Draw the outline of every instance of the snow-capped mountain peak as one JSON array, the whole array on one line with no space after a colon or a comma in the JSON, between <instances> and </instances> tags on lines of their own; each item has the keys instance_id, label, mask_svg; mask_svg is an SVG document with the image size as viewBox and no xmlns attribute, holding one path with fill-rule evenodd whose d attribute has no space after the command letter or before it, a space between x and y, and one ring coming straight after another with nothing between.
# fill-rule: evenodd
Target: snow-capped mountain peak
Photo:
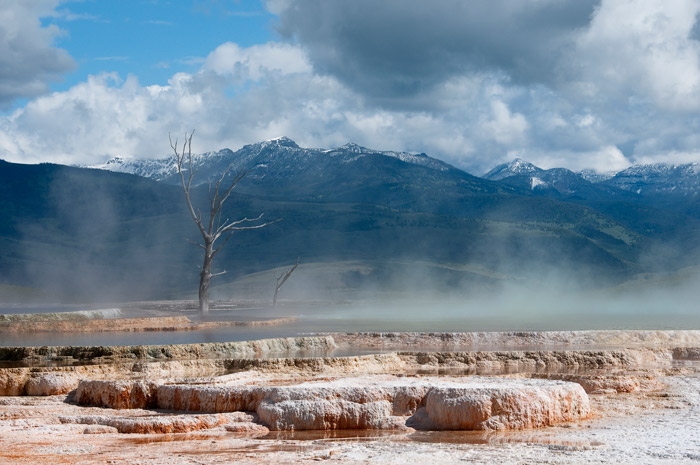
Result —
<instances>
[{"instance_id":1,"label":"snow-capped mountain peak","mask_svg":"<svg viewBox=\"0 0 700 465\"><path fill-rule=\"evenodd\" d=\"M499 165L487 173L484 178L493 181L503 181L508 184L547 195L590 197L612 195L623 199L625 190L635 198L639 196L661 196L686 199L700 197L700 163L674 164L663 163L633 166L616 173L601 173L590 170L584 170L576 173L564 168L542 169L520 158L516 158L510 162ZM441 171L455 169L448 164L420 153L375 150L351 143L332 149L301 148L292 140L287 137L279 137L265 141L247 145L236 151L225 149L193 155L193 164L197 171L197 183L205 183L218 179L224 171L253 170L249 177L255 179L270 178L280 180L301 173L321 179L340 162L349 168L358 163L373 163L386 158L392 158L404 163ZM140 159L122 155L88 167L132 174L150 178L158 181L177 182L176 169L172 156L156 159Z\"/></svg>"},{"instance_id":2,"label":"snow-capped mountain peak","mask_svg":"<svg viewBox=\"0 0 700 465\"><path fill-rule=\"evenodd\" d=\"M366 155L377 155L395 158L403 162L427 167L432 169L436 169L442 171L449 169L449 165L436 159L430 157L425 154L421 153L420 154L408 152L384 151L375 150L364 147L354 143L348 143L340 147L324 151L324 152L334 156L351 153L352 154L359 155L347 161L355 160L360 157Z\"/></svg>"},{"instance_id":3,"label":"snow-capped mountain peak","mask_svg":"<svg viewBox=\"0 0 700 465\"><path fill-rule=\"evenodd\" d=\"M515 172L522 173L526 172L530 172L538 170L539 168L532 164L520 158L516 158L507 165L509 169Z\"/></svg>"},{"instance_id":4,"label":"snow-capped mountain peak","mask_svg":"<svg viewBox=\"0 0 700 465\"><path fill-rule=\"evenodd\" d=\"M621 189L635 192L639 194L668 194L684 196L700 194L700 164L696 163L679 164L658 163L643 165L635 165L619 172L605 183Z\"/></svg>"},{"instance_id":5,"label":"snow-capped mountain peak","mask_svg":"<svg viewBox=\"0 0 700 465\"><path fill-rule=\"evenodd\" d=\"M483 178L496 181L504 179L511 176L526 175L538 173L544 170L520 158L515 158L513 161L499 165L484 175Z\"/></svg>"},{"instance_id":6,"label":"snow-capped mountain peak","mask_svg":"<svg viewBox=\"0 0 700 465\"><path fill-rule=\"evenodd\" d=\"M176 168L173 159L169 157L157 159L141 159L129 157L122 157L118 156L110 159L103 163L87 166L89 168L99 169L136 175L156 179L161 179L170 175L176 172Z\"/></svg>"},{"instance_id":7,"label":"snow-capped mountain peak","mask_svg":"<svg viewBox=\"0 0 700 465\"><path fill-rule=\"evenodd\" d=\"M299 148L298 144L293 140L285 136L281 136L266 141L261 144L266 145L275 145L285 147L295 148Z\"/></svg>"},{"instance_id":8,"label":"snow-capped mountain peak","mask_svg":"<svg viewBox=\"0 0 700 465\"><path fill-rule=\"evenodd\" d=\"M618 172L599 172L588 169L576 173L564 168L555 168L544 170L524 160L517 158L509 163L499 165L483 176L485 179L505 182L534 190L539 189L552 189L562 195L589 195L592 189L600 189L600 194L621 196L620 191L626 191L636 196L661 196L679 198L700 197L700 163L673 164L665 163L635 165ZM617 189L616 193L610 188Z\"/></svg>"},{"instance_id":9,"label":"snow-capped mountain peak","mask_svg":"<svg viewBox=\"0 0 700 465\"><path fill-rule=\"evenodd\" d=\"M359 145L355 143L348 143L340 147L332 150L333 151L344 151L354 153L374 153L375 151Z\"/></svg>"}]
</instances>

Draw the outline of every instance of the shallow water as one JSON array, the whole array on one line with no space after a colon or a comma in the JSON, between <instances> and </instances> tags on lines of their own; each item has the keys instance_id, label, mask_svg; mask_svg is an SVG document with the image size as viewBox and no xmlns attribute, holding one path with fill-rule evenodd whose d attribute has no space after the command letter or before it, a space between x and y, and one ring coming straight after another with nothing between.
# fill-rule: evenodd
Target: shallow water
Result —
<instances>
[{"instance_id":1,"label":"shallow water","mask_svg":"<svg viewBox=\"0 0 700 465\"><path fill-rule=\"evenodd\" d=\"M527 314L456 305L438 305L428 303L405 303L361 304L290 305L276 309L262 308L212 311L209 320L247 320L288 316L297 317L294 322L277 326L237 326L203 329L194 331L69 333L0 334L0 346L122 345L207 343L226 342L282 337L290 337L328 332L365 332L417 331L432 332L492 331L524 331L622 329L656 330L677 329L700 329L700 312L687 313L647 312L643 313L588 311L561 313L531 312ZM36 307L28 306L0 307L0 313L44 313L99 309L94 306L45 305ZM194 311L184 310L180 312L169 312L170 316L187 316L194 320L198 318ZM130 307L123 312L123 317L142 316L138 308ZM105 308L115 307L111 304Z\"/></svg>"},{"instance_id":2,"label":"shallow water","mask_svg":"<svg viewBox=\"0 0 700 465\"><path fill-rule=\"evenodd\" d=\"M322 431L274 431L259 439L278 440L312 441L316 442L325 441L331 442L344 441L369 441L385 439L397 441L404 440L427 443L458 444L502 444L524 442L538 444L558 445L568 447L577 447L581 448L602 446L603 442L595 441L574 441L552 437L548 434L536 431L414 431L410 432L386 430L326 430Z\"/></svg>"},{"instance_id":3,"label":"shallow water","mask_svg":"<svg viewBox=\"0 0 700 465\"><path fill-rule=\"evenodd\" d=\"M485 445L492 444L524 443L560 446L564 448L584 449L604 446L604 442L585 440L574 440L557 437L550 431L429 431L371 430L316 430L314 431L274 431L256 439L263 441L252 444L248 447L236 449L240 452L265 452L306 450L323 445L324 443L386 441L404 441L424 443ZM124 442L131 445L137 445L168 442L199 441L209 441L222 447L224 451L232 452L222 440L228 435L201 432L193 433L170 434L124 438ZM212 446L211 452L216 453L217 446ZM230 436L238 436L235 432ZM295 441L294 445L289 441Z\"/></svg>"}]
</instances>

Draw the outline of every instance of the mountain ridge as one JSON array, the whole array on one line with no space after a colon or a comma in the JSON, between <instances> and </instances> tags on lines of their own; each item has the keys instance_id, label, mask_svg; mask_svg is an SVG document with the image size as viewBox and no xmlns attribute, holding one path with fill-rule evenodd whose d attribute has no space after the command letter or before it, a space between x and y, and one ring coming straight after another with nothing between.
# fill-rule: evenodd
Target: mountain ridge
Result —
<instances>
[{"instance_id":1,"label":"mountain ridge","mask_svg":"<svg viewBox=\"0 0 700 465\"><path fill-rule=\"evenodd\" d=\"M311 148L302 148L290 138L284 136L246 145L236 151L227 148L193 155L194 169L201 170L204 164L213 164L221 171L223 161L229 161L226 167L235 170L241 170L244 165L248 169L259 167L264 168L264 161L257 164L246 163L261 156L268 151L278 148L294 153L307 152L316 155L326 155L332 157L342 157L346 163L352 162L363 156L379 155L396 159L406 163L410 163L444 171L456 168L446 163L421 153L376 150L367 148L351 142L339 147L329 149ZM160 158L148 158L114 157L103 163L83 166L87 168L104 169L116 172L123 172L151 178L160 181L172 181L176 172L172 156ZM197 180L200 184L207 182L210 178L206 176ZM207 172L211 169L204 167Z\"/></svg>"},{"instance_id":2,"label":"mountain ridge","mask_svg":"<svg viewBox=\"0 0 700 465\"><path fill-rule=\"evenodd\" d=\"M504 181L512 186L565 196L574 194L583 187L589 192L595 186L609 188L605 191L610 195L612 188L640 195L700 196L700 163L675 164L665 163L634 165L620 171L602 173L591 170L572 171L562 167L543 169L521 158L516 158L510 162L498 165L480 177L492 181ZM375 150L350 142L342 146L330 149L312 148L303 148L290 138L283 136L274 139L246 145L235 151L228 148L193 155L194 164L200 175L195 181L200 184L210 182L226 168L234 171L252 169L251 178L260 178L266 176L267 161L266 156L279 149L302 158L312 157L318 161L322 156L339 157L346 165L367 156L382 156L392 158L408 163L442 171L457 170L469 174L449 164L423 153ZM105 162L84 167L133 174L171 183L178 183L172 157L154 158L115 157ZM287 163L295 161L291 157Z\"/></svg>"},{"instance_id":3,"label":"mountain ridge","mask_svg":"<svg viewBox=\"0 0 700 465\"><path fill-rule=\"evenodd\" d=\"M525 173L493 181L477 177L426 155L375 151L352 143L333 149L303 149L286 137L245 146L235 152L228 149L197 155L196 179L201 181L192 194L193 201L205 212L209 199L207 180L220 178L222 171L255 168L234 191L224 211L224 218L254 217L264 212L266 218L283 220L254 233L240 233L222 251L215 265L230 271L221 280L233 280L242 275L278 268L301 257L305 263L356 261L374 264L366 276L352 272L341 280L347 287L367 283L378 288L420 289L428 285L443 292L495 285L505 279L526 282L548 276L564 277L578 284L611 285L638 275L695 265L699 262L700 210L646 201L647 197L600 183L592 183L567 169L542 170L525 166ZM0 276L10 285L51 285L70 295L82 295L84 283L89 282L99 295L115 295L104 283L121 283L128 298L173 296L192 288L196 280L197 249L186 244L183 238L196 239L198 233L184 204L178 176L167 162L146 165L160 180L127 173L53 165L20 165L0 161L0 212L6 220L0 227ZM397 263L428 263L426 270L453 269L458 271L433 275L427 280L416 270L394 268ZM109 166L136 171L137 166L122 160ZM471 268L487 270L485 274L464 273ZM532 185L533 172L542 184Z\"/></svg>"},{"instance_id":4,"label":"mountain ridge","mask_svg":"<svg viewBox=\"0 0 700 465\"><path fill-rule=\"evenodd\" d=\"M532 190L541 190L552 189L560 194L569 195L573 194L583 186L588 190L599 188L607 188L605 195L615 194L613 189L633 194L632 198L643 200L667 200L671 198L686 200L681 198L697 198L700 194L700 164L696 163L675 164L665 163L634 165L617 172L599 173L592 170L584 170L576 172L563 168L542 169L517 157L512 162L499 165L485 174L483 178L525 187L529 185ZM653 199L658 195L661 199Z\"/></svg>"}]
</instances>

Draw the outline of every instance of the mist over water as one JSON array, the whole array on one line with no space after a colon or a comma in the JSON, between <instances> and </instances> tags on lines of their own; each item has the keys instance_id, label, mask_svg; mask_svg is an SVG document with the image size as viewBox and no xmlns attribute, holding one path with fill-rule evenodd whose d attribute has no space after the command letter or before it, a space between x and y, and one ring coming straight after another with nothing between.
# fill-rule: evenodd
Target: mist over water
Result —
<instances>
[{"instance_id":1,"label":"mist over water","mask_svg":"<svg viewBox=\"0 0 700 465\"><path fill-rule=\"evenodd\" d=\"M207 320L249 320L291 316L297 318L294 322L276 326L243 326L223 327L191 331L161 332L52 333L4 334L0 342L2 346L168 344L235 341L277 337L288 337L330 332L394 332L535 331L631 329L647 330L700 329L700 315L695 304L698 300L698 288L687 283L675 286L648 285L643 290L635 284L632 289L617 288L585 292L566 289L524 287L511 285L472 296L441 296L433 292L423 292L412 295L405 292L379 298L350 300L297 300L283 299L277 309L266 304L232 310L213 310ZM37 313L43 311L87 310L87 307L53 306L0 307L0 313ZM191 310L173 314L185 315L196 321L200 320L196 313ZM131 308L123 317L139 316L138 310Z\"/></svg>"}]
</instances>

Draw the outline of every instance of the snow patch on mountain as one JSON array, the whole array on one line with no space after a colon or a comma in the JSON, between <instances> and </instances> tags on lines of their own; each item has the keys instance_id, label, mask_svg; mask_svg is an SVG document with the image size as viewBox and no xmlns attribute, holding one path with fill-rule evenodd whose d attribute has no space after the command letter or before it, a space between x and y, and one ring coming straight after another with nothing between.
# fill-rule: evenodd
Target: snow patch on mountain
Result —
<instances>
[{"instance_id":1,"label":"snow patch on mountain","mask_svg":"<svg viewBox=\"0 0 700 465\"><path fill-rule=\"evenodd\" d=\"M545 188L548 184L544 181L537 177L531 177L530 181L531 187L532 191L533 190L539 186L544 186Z\"/></svg>"},{"instance_id":2,"label":"snow patch on mountain","mask_svg":"<svg viewBox=\"0 0 700 465\"><path fill-rule=\"evenodd\" d=\"M395 158L403 162L426 167L442 171L448 170L451 167L445 163L430 157L423 153L400 152L394 151L380 151L367 148L354 143L349 143L334 149L324 150L324 153L328 153L331 156L335 156L342 155L346 153L350 153L359 155L345 160L346 163L356 160L363 156L370 155L377 155Z\"/></svg>"},{"instance_id":3,"label":"snow patch on mountain","mask_svg":"<svg viewBox=\"0 0 700 465\"><path fill-rule=\"evenodd\" d=\"M504 179L512 176L525 175L542 172L542 169L520 158L516 158L511 162L499 165L494 168L482 177L485 179L496 181Z\"/></svg>"},{"instance_id":4,"label":"snow patch on mountain","mask_svg":"<svg viewBox=\"0 0 700 465\"><path fill-rule=\"evenodd\" d=\"M101 169L116 172L132 174L158 180L168 176L176 172L176 167L172 158L154 159L139 159L127 157L115 157L103 163L87 166L87 168Z\"/></svg>"},{"instance_id":5,"label":"snow patch on mountain","mask_svg":"<svg viewBox=\"0 0 700 465\"><path fill-rule=\"evenodd\" d=\"M593 183L597 183L609 180L617 174L617 173L613 171L609 172L599 172L592 169L585 169L576 173L587 181Z\"/></svg>"}]
</instances>

